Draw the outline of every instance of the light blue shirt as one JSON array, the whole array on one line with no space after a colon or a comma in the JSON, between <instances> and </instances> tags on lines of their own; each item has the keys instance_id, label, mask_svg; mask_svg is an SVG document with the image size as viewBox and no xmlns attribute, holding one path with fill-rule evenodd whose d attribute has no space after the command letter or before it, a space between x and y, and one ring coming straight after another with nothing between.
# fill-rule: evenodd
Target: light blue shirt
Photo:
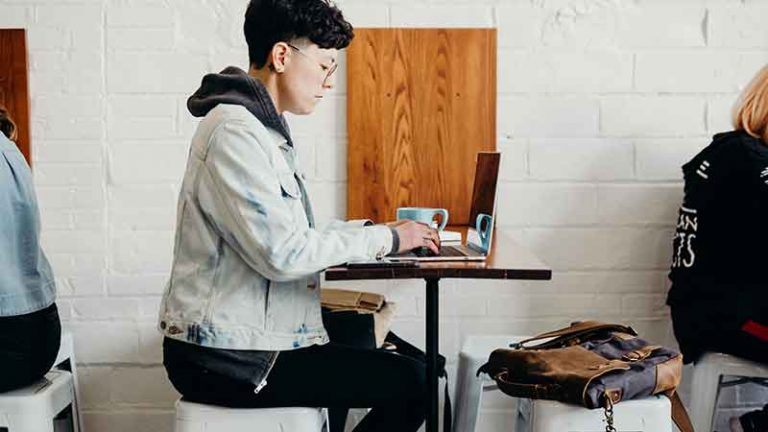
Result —
<instances>
[{"instance_id":1,"label":"light blue shirt","mask_svg":"<svg viewBox=\"0 0 768 432\"><path fill-rule=\"evenodd\" d=\"M30 169L17 146L0 132L0 316L11 316L27 314L41 310L51 305L55 299L55 284L50 266L39 244L40 217Z\"/></svg>"}]
</instances>

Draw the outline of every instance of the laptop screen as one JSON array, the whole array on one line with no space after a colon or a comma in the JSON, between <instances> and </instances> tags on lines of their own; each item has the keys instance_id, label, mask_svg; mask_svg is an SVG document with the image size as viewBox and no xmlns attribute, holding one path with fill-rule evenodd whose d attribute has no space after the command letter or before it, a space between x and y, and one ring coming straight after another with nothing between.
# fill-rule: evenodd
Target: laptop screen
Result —
<instances>
[{"instance_id":1,"label":"laptop screen","mask_svg":"<svg viewBox=\"0 0 768 432\"><path fill-rule=\"evenodd\" d=\"M477 156L476 170L474 178L474 182L471 206L470 205L469 225L473 226L479 213L483 213L494 216L496 191L500 161L500 153L496 152L480 152Z\"/></svg>"},{"instance_id":2,"label":"laptop screen","mask_svg":"<svg viewBox=\"0 0 768 432\"><path fill-rule=\"evenodd\" d=\"M487 252L478 237L478 234L474 228L479 214L491 215L492 219L488 232L492 237L492 230L495 223L495 215L496 195L500 162L500 153L496 152L478 152L473 189L472 200L470 208L468 238L468 245L477 247L478 245L483 252ZM491 243L487 243L489 249Z\"/></svg>"}]
</instances>

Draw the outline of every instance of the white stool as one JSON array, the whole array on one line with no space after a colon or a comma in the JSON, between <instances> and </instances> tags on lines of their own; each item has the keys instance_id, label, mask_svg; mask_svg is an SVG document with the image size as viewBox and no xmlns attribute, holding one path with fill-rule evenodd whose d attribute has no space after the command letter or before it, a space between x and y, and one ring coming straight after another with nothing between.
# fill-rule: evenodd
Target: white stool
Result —
<instances>
[{"instance_id":1,"label":"white stool","mask_svg":"<svg viewBox=\"0 0 768 432\"><path fill-rule=\"evenodd\" d=\"M72 414L74 427L72 432L84 432L80 417L79 408L79 391L78 378L74 350L73 335L69 332L62 330L60 347L55 361L53 367L62 370L70 372L72 376L73 386L73 393Z\"/></svg>"},{"instance_id":2,"label":"white stool","mask_svg":"<svg viewBox=\"0 0 768 432\"><path fill-rule=\"evenodd\" d=\"M515 432L592 432L605 430L605 418L603 409L590 410L583 407L546 400L519 399L518 416ZM672 432L671 404L668 398L663 396L653 396L643 399L622 401L614 406L614 426L618 432Z\"/></svg>"},{"instance_id":3,"label":"white stool","mask_svg":"<svg viewBox=\"0 0 768 432\"><path fill-rule=\"evenodd\" d=\"M176 404L175 432L216 432L220 431L233 432L281 432L285 431L298 432L319 432L327 430L327 411L322 408L276 408L256 409L230 408L200 404L179 400Z\"/></svg>"},{"instance_id":4,"label":"white stool","mask_svg":"<svg viewBox=\"0 0 768 432\"><path fill-rule=\"evenodd\" d=\"M45 375L43 379L27 387L0 394L0 428L7 428L9 432L54 432L54 418L73 404L73 381L70 372L53 369Z\"/></svg>"},{"instance_id":5,"label":"white stool","mask_svg":"<svg viewBox=\"0 0 768 432\"><path fill-rule=\"evenodd\" d=\"M692 396L691 411L694 428L697 432L711 432L713 425L714 415L721 386L735 385L750 381L768 382L768 366L720 353L705 353L694 365L691 392ZM729 375L747 378L728 383L723 383L721 378L725 375Z\"/></svg>"},{"instance_id":6,"label":"white stool","mask_svg":"<svg viewBox=\"0 0 768 432\"><path fill-rule=\"evenodd\" d=\"M468 336L459 354L455 401L455 410L453 428L453 432L473 432L476 427L479 409L481 405L483 392L497 389L496 384L483 373L479 378L476 374L479 367L486 363L491 352L495 349L509 347L509 344L518 342L528 338L524 336L506 336L502 335L488 336L474 335L476 336Z\"/></svg>"}]
</instances>

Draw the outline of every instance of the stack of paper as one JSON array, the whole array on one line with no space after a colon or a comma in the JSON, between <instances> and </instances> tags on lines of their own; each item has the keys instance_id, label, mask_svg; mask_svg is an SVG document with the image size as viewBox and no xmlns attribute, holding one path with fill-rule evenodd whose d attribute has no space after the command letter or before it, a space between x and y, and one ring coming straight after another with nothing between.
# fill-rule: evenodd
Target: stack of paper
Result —
<instances>
[{"instance_id":1,"label":"stack of paper","mask_svg":"<svg viewBox=\"0 0 768 432\"><path fill-rule=\"evenodd\" d=\"M462 237L460 232L444 230L439 232L440 240L442 245L460 245Z\"/></svg>"}]
</instances>

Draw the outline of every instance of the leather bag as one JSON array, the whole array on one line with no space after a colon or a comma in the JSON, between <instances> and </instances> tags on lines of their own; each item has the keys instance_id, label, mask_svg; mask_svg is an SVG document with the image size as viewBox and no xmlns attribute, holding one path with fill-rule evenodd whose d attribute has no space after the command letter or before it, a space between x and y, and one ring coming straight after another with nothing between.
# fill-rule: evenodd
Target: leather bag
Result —
<instances>
[{"instance_id":1,"label":"leather bag","mask_svg":"<svg viewBox=\"0 0 768 432\"><path fill-rule=\"evenodd\" d=\"M640 338L631 327L594 321L575 322L569 327L542 334L505 348L497 349L492 352L487 363L479 369L478 373L488 373L496 382L500 390L513 397L554 400L583 406L590 409L603 408L606 414L606 432L616 431L613 425L613 406L621 401L661 394L668 396L672 403L672 419L682 432L694 432L690 420L675 391L680 381L682 372L682 355L678 352L662 346L652 345Z\"/></svg>"}]
</instances>

